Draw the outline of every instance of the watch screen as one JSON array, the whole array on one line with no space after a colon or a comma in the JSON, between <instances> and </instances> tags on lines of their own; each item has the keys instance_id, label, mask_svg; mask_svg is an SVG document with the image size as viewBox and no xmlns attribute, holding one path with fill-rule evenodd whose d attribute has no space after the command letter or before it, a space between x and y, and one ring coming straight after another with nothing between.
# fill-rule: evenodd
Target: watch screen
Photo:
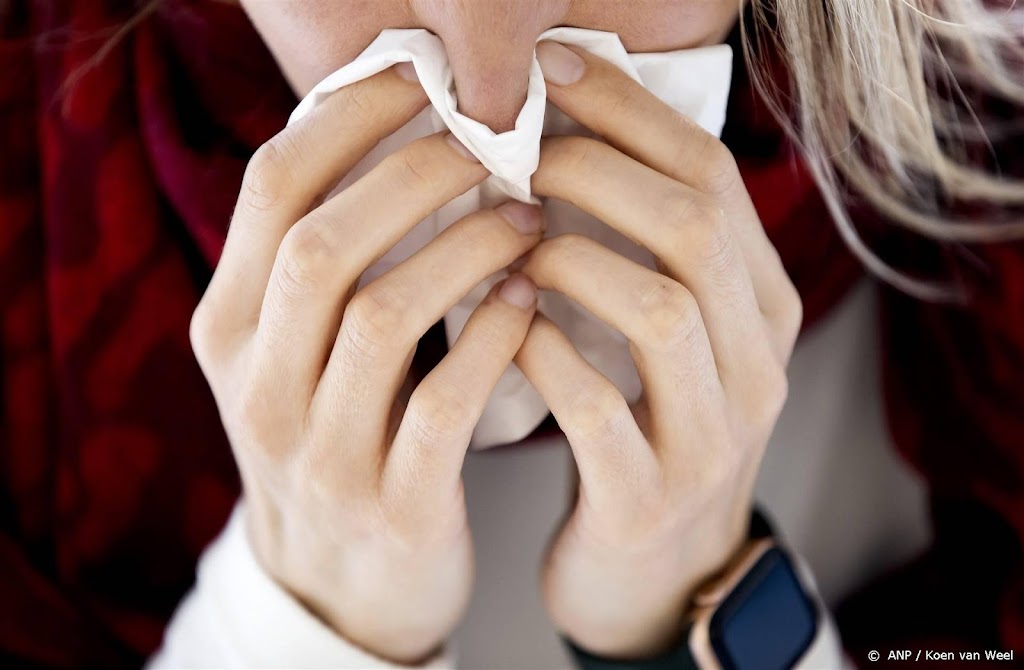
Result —
<instances>
[{"instance_id":1,"label":"watch screen","mask_svg":"<svg viewBox=\"0 0 1024 670\"><path fill-rule=\"evenodd\" d=\"M780 549L772 548L764 554L719 607L712 618L709 631L713 648L724 670L778 670L792 668L812 642L816 631L817 612L814 605L806 596L789 561Z\"/></svg>"}]
</instances>

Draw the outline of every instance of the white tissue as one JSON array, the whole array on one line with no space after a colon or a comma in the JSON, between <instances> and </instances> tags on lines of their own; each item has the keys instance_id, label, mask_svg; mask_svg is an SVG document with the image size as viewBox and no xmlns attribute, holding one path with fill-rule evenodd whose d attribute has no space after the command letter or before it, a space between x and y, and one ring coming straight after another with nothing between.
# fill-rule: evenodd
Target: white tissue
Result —
<instances>
[{"instance_id":1,"label":"white tissue","mask_svg":"<svg viewBox=\"0 0 1024 670\"><path fill-rule=\"evenodd\" d=\"M413 140L447 128L493 173L485 182L449 203L412 229L393 249L362 275L361 287L415 253L460 217L509 198L535 202L530 193L530 179L538 164L541 135L591 135L588 131L546 102L546 85L536 57L531 64L527 98L512 130L497 134L484 125L459 113L453 77L442 40L425 29L384 30L360 56L324 79L298 104L288 123L296 122L335 90L378 73L398 62L411 61L432 105L376 147L346 177L335 192L345 188L390 154ZM732 48L723 45L659 53L627 53L615 33L573 28L551 28L537 38L581 47L609 61L675 109L717 136L724 123L732 66ZM638 399L642 389L625 338L563 295L542 290L538 308L564 331L583 356L619 388L628 402ZM507 370L496 387L472 436L473 449L519 441L533 431L549 412L545 403L514 365ZM551 199L545 203L546 238L570 232L586 235L638 263L654 269L652 254L596 219L563 202ZM505 272L500 272L485 280L444 317L449 344L455 341L475 307Z\"/></svg>"}]
</instances>

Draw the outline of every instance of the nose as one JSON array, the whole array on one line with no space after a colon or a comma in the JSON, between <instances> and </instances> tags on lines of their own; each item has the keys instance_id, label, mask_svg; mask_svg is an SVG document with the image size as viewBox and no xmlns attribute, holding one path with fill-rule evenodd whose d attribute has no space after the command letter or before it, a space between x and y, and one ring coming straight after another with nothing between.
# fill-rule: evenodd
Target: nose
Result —
<instances>
[{"instance_id":1,"label":"nose","mask_svg":"<svg viewBox=\"0 0 1024 670\"><path fill-rule=\"evenodd\" d=\"M519 112L525 102L535 41L535 35L533 40L522 40L516 43L502 42L502 53L496 53L490 48L479 48L475 38L472 43L460 42L447 47L455 85L459 112L486 125L497 133L513 129Z\"/></svg>"},{"instance_id":2,"label":"nose","mask_svg":"<svg viewBox=\"0 0 1024 670\"><path fill-rule=\"evenodd\" d=\"M567 0L422 0L416 4L422 22L442 39L448 52L460 112L488 126L495 132L503 132L514 128L516 118L526 98L530 68L537 38L545 30L560 23L565 13Z\"/></svg>"}]
</instances>

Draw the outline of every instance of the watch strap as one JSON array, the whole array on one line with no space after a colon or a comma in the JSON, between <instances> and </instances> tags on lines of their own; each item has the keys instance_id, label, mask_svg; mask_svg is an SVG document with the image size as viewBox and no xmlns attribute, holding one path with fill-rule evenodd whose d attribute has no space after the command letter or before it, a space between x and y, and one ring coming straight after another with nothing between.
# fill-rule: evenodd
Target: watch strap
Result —
<instances>
[{"instance_id":1,"label":"watch strap","mask_svg":"<svg viewBox=\"0 0 1024 670\"><path fill-rule=\"evenodd\" d=\"M615 659L600 657L578 647L570 640L563 638L580 670L701 670L691 652L689 642L692 625L688 622L676 647L661 655L653 658L632 660L628 659ZM749 539L755 540L774 536L773 526L768 518L756 505L752 511L748 534Z\"/></svg>"},{"instance_id":2,"label":"watch strap","mask_svg":"<svg viewBox=\"0 0 1024 670\"><path fill-rule=\"evenodd\" d=\"M688 624L682 633L681 642L676 647L657 657L645 659L613 659L596 656L578 647L569 640L565 640L578 667L582 670L700 670L689 649L690 628Z\"/></svg>"}]
</instances>

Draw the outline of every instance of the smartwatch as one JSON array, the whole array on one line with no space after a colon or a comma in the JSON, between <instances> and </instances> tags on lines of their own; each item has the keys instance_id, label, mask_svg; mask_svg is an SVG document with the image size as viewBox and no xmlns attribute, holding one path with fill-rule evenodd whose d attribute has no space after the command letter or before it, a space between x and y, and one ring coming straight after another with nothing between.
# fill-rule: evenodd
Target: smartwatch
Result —
<instances>
[{"instance_id":1,"label":"smartwatch","mask_svg":"<svg viewBox=\"0 0 1024 670\"><path fill-rule=\"evenodd\" d=\"M750 538L726 569L698 590L679 645L658 657L640 660L607 659L593 655L569 642L568 646L581 670L787 670L795 665L811 645L817 634L819 613L816 604L803 587L798 571L787 552L774 540L767 520L756 509L752 518Z\"/></svg>"}]
</instances>

